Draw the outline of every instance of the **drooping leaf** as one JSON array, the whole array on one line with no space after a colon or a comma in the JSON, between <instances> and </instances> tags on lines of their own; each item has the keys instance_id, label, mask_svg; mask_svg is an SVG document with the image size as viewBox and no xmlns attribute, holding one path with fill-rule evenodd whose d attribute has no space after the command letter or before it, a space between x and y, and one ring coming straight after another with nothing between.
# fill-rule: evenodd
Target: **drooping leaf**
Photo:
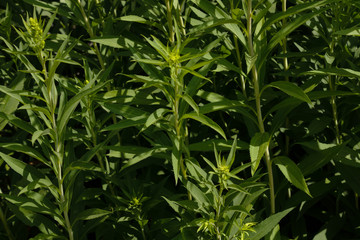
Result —
<instances>
[{"instance_id":1,"label":"drooping leaf","mask_svg":"<svg viewBox=\"0 0 360 240\"><path fill-rule=\"evenodd\" d=\"M90 220L98 218L111 214L113 212L97 208L90 208L92 209L87 209L78 214L76 218L72 224L74 225L77 221L82 220Z\"/></svg>"},{"instance_id":2,"label":"drooping leaf","mask_svg":"<svg viewBox=\"0 0 360 240\"><path fill-rule=\"evenodd\" d=\"M220 126L208 117L202 114L192 113L186 113L188 114L184 114L181 118L180 121L191 118L211 128L217 132L225 139L226 139L226 136L224 132Z\"/></svg>"},{"instance_id":3,"label":"drooping leaf","mask_svg":"<svg viewBox=\"0 0 360 240\"><path fill-rule=\"evenodd\" d=\"M227 159L226 164L227 166L231 167L235 159L235 155L237 143L237 136L235 136L232 147L231 148L230 152Z\"/></svg>"},{"instance_id":4,"label":"drooping leaf","mask_svg":"<svg viewBox=\"0 0 360 240\"><path fill-rule=\"evenodd\" d=\"M264 133L256 133L252 138L250 142L250 146L249 148L251 161L252 163L251 170L253 176L255 173L260 163L260 161L265 153L266 149L267 148L269 144L270 138L269 134L266 132Z\"/></svg>"},{"instance_id":5,"label":"drooping leaf","mask_svg":"<svg viewBox=\"0 0 360 240\"><path fill-rule=\"evenodd\" d=\"M53 185L51 181L46 177L38 170L32 166L21 161L1 152L0 153L0 157L16 172L22 176L28 181L30 182L35 181L39 181L39 183L41 183L46 186L49 186Z\"/></svg>"},{"instance_id":6,"label":"drooping leaf","mask_svg":"<svg viewBox=\"0 0 360 240\"><path fill-rule=\"evenodd\" d=\"M203 142L193 143L188 146L188 147L190 151L199 151L203 152L208 151L213 151L214 147L215 146L218 150L225 151L229 151L232 147L231 140L215 139L210 139L212 140L201 141ZM239 140L237 140L236 150L245 150L249 149L249 144L243 141Z\"/></svg>"},{"instance_id":7,"label":"drooping leaf","mask_svg":"<svg viewBox=\"0 0 360 240\"><path fill-rule=\"evenodd\" d=\"M81 91L67 102L62 113L58 118L58 135L62 135L67 123L71 117L71 115L83 97L91 94L97 91L98 91L105 86L109 82L104 82L106 83L101 83L97 85L92 88L82 91Z\"/></svg>"},{"instance_id":8,"label":"drooping leaf","mask_svg":"<svg viewBox=\"0 0 360 240\"><path fill-rule=\"evenodd\" d=\"M43 156L40 152L33 148L19 143L0 143L0 148L4 148L6 149L24 153L31 157L32 157L40 161L46 165L50 167L48 160Z\"/></svg>"},{"instance_id":9,"label":"drooping leaf","mask_svg":"<svg viewBox=\"0 0 360 240\"><path fill-rule=\"evenodd\" d=\"M337 145L339 146L330 147L324 150L315 152L304 158L298 165L300 169L304 176L306 176L312 173L325 165L337 156L344 146L345 145Z\"/></svg>"},{"instance_id":10,"label":"drooping leaf","mask_svg":"<svg viewBox=\"0 0 360 240\"><path fill-rule=\"evenodd\" d=\"M282 219L290 212L295 208L290 208L280 212L273 215L272 215L258 224L254 227L255 232L250 232L248 238L254 240L259 240L261 239L271 231L272 231L273 228L277 226L277 225L280 221Z\"/></svg>"},{"instance_id":11,"label":"drooping leaf","mask_svg":"<svg viewBox=\"0 0 360 240\"><path fill-rule=\"evenodd\" d=\"M311 196L310 192L307 185L303 175L301 171L298 167L292 160L287 157L283 156L278 156L280 157L277 157L272 160L279 168L288 181L298 188L306 193L310 196Z\"/></svg>"},{"instance_id":12,"label":"drooping leaf","mask_svg":"<svg viewBox=\"0 0 360 240\"><path fill-rule=\"evenodd\" d=\"M149 115L144 125L140 131L141 132L142 132L149 127L162 119L165 114L170 112L170 109L163 108L159 108Z\"/></svg>"},{"instance_id":13,"label":"drooping leaf","mask_svg":"<svg viewBox=\"0 0 360 240\"><path fill-rule=\"evenodd\" d=\"M181 96L182 98L183 99L192 107L195 112L199 114L199 108L197 104L195 102L191 96L185 93L186 94L184 94Z\"/></svg>"},{"instance_id":14,"label":"drooping leaf","mask_svg":"<svg viewBox=\"0 0 360 240\"><path fill-rule=\"evenodd\" d=\"M287 81L279 81L275 82L272 82L264 87L262 90L262 93L266 88L271 87L273 87L278 89L284 92L289 95L299 99L308 103L311 103L311 101L309 97L304 93L302 89L294 84Z\"/></svg>"}]
</instances>

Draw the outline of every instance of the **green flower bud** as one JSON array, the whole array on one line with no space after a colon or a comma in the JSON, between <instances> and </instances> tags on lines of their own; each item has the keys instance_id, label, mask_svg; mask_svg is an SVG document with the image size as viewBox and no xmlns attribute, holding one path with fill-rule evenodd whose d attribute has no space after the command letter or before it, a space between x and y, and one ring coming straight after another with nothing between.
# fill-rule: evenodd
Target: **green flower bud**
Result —
<instances>
[{"instance_id":1,"label":"green flower bud","mask_svg":"<svg viewBox=\"0 0 360 240\"><path fill-rule=\"evenodd\" d=\"M42 25L41 21L39 21L35 18L29 18L29 22L27 24L28 33L30 38L30 45L34 50L36 52L41 51L45 46L45 41L43 37L43 32Z\"/></svg>"}]
</instances>

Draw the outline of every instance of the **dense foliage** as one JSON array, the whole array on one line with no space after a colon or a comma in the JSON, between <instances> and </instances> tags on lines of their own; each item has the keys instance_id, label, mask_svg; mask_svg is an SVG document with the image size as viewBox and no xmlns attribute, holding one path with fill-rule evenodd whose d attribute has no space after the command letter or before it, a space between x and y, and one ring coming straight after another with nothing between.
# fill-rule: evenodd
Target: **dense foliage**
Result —
<instances>
[{"instance_id":1,"label":"dense foliage","mask_svg":"<svg viewBox=\"0 0 360 240\"><path fill-rule=\"evenodd\" d=\"M359 195L360 191L360 27L360 2L356 0L79 0L46 1L42 0L1 0L0 5L0 197L1 239L144 239L269 239L273 240L288 239L360 239Z\"/></svg>"}]
</instances>

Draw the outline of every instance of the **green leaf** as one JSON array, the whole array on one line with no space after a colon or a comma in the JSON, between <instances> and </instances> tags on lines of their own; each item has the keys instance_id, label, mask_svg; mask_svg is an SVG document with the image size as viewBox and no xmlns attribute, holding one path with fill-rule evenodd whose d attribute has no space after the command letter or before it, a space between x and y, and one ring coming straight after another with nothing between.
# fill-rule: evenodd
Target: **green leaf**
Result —
<instances>
[{"instance_id":1,"label":"green leaf","mask_svg":"<svg viewBox=\"0 0 360 240\"><path fill-rule=\"evenodd\" d=\"M312 74L321 75L330 75L346 77L360 78L360 72L352 69L344 68L330 68L326 69L321 69L309 71L302 73L304 75L314 75Z\"/></svg>"},{"instance_id":2,"label":"green leaf","mask_svg":"<svg viewBox=\"0 0 360 240\"><path fill-rule=\"evenodd\" d=\"M107 84L110 82L106 82L97 85L92 88L81 91L68 101L64 107L62 114L58 116L58 134L61 136L63 133L67 123L70 119L73 112L82 98L95 92L100 90L102 88Z\"/></svg>"},{"instance_id":3,"label":"green leaf","mask_svg":"<svg viewBox=\"0 0 360 240\"><path fill-rule=\"evenodd\" d=\"M170 52L169 54L169 49L158 39L154 36L152 36L153 40L153 41L148 38L145 38L148 43L163 57L163 59L167 61L168 63Z\"/></svg>"},{"instance_id":4,"label":"green leaf","mask_svg":"<svg viewBox=\"0 0 360 240\"><path fill-rule=\"evenodd\" d=\"M2 112L6 114L11 114L16 111L17 108L19 104L18 100L11 97L12 96L7 95L2 98L2 104L0 104L0 112ZM13 90L19 90L23 89L24 83L26 79L24 73L19 72L13 80L12 78L12 84L11 82L10 88ZM1 115L0 118L0 131L7 125L8 121L4 119L1 119Z\"/></svg>"},{"instance_id":5,"label":"green leaf","mask_svg":"<svg viewBox=\"0 0 360 240\"><path fill-rule=\"evenodd\" d=\"M122 167L120 171L120 172L144 160L145 160L150 157L154 155L165 151L169 149L168 148L162 147L154 148L143 152L126 162L125 163Z\"/></svg>"},{"instance_id":6,"label":"green leaf","mask_svg":"<svg viewBox=\"0 0 360 240\"><path fill-rule=\"evenodd\" d=\"M247 53L245 51L245 56L247 68L247 74L249 74L249 73L255 64L256 63L257 57L259 55L255 55L251 56Z\"/></svg>"},{"instance_id":7,"label":"green leaf","mask_svg":"<svg viewBox=\"0 0 360 240\"><path fill-rule=\"evenodd\" d=\"M261 159L265 153L266 149L268 146L270 141L270 137L268 133L266 132L264 133L256 133L252 138L250 142L250 149L249 147L251 162L252 162L251 171L252 175L254 175L259 165Z\"/></svg>"},{"instance_id":8,"label":"green leaf","mask_svg":"<svg viewBox=\"0 0 360 240\"><path fill-rule=\"evenodd\" d=\"M73 226L77 221L82 220L90 220L98 218L111 214L113 212L97 208L90 208L92 209L87 209L78 214L76 218L72 224Z\"/></svg>"},{"instance_id":9,"label":"green leaf","mask_svg":"<svg viewBox=\"0 0 360 240\"><path fill-rule=\"evenodd\" d=\"M218 7L207 0L190 0L193 2L201 8L208 14L212 16L215 19L232 19L232 17L224 11L222 10ZM238 23L225 23L224 26L226 28L234 34L240 41L245 48L247 48L246 40L239 26L240 25L241 27L240 23L236 22Z\"/></svg>"},{"instance_id":10,"label":"green leaf","mask_svg":"<svg viewBox=\"0 0 360 240\"><path fill-rule=\"evenodd\" d=\"M32 145L34 145L35 141L40 137L46 135L50 135L51 137L55 136L55 135L52 129L47 129L43 130L38 130L33 133L31 140Z\"/></svg>"},{"instance_id":11,"label":"green leaf","mask_svg":"<svg viewBox=\"0 0 360 240\"><path fill-rule=\"evenodd\" d=\"M51 219L41 214L36 213L32 211L28 210L25 209L12 204L9 204L8 206L10 210L14 213L17 218L28 226L31 226L36 227L42 232L46 234L56 234L61 235L61 231L59 229L59 225L54 223Z\"/></svg>"},{"instance_id":12,"label":"green leaf","mask_svg":"<svg viewBox=\"0 0 360 240\"><path fill-rule=\"evenodd\" d=\"M140 131L141 132L142 132L152 125L161 120L166 113L170 112L170 109L160 108L158 109L149 115L143 127Z\"/></svg>"},{"instance_id":13,"label":"green leaf","mask_svg":"<svg viewBox=\"0 0 360 240\"><path fill-rule=\"evenodd\" d=\"M17 206L27 210L35 212L49 215L58 219L62 218L60 214L59 215L59 210L55 208L56 209L51 208L42 202L37 202L39 201L26 197L19 196L4 194L0 193L0 196L5 198L8 201L13 204L17 205ZM52 208L56 205L50 204Z\"/></svg>"},{"instance_id":14,"label":"green leaf","mask_svg":"<svg viewBox=\"0 0 360 240\"><path fill-rule=\"evenodd\" d=\"M199 189L196 185L189 181L188 180L185 184L186 189L187 189L200 205L203 207L207 206L212 204L209 199L204 193L204 192Z\"/></svg>"},{"instance_id":15,"label":"green leaf","mask_svg":"<svg viewBox=\"0 0 360 240\"><path fill-rule=\"evenodd\" d=\"M298 165L300 169L304 176L306 176L312 173L325 165L330 161L336 157L342 149L343 149L344 145L337 145L339 146L330 147L324 150L315 152L304 158Z\"/></svg>"},{"instance_id":16,"label":"green leaf","mask_svg":"<svg viewBox=\"0 0 360 240\"><path fill-rule=\"evenodd\" d=\"M40 161L46 165L50 167L51 167L48 160L39 152L35 149L31 147L18 143L0 143L0 147L3 148L10 150L11 150L24 153L31 157L36 159Z\"/></svg>"},{"instance_id":17,"label":"green leaf","mask_svg":"<svg viewBox=\"0 0 360 240\"><path fill-rule=\"evenodd\" d=\"M19 118L14 116L15 115L5 114L4 112L0 112L0 118L2 118L10 122L21 129L31 134L37 130L32 125L27 122L26 122Z\"/></svg>"},{"instance_id":18,"label":"green leaf","mask_svg":"<svg viewBox=\"0 0 360 240\"><path fill-rule=\"evenodd\" d=\"M335 32L332 34L339 35L356 36L360 36L360 28L358 24L356 26L342 30Z\"/></svg>"},{"instance_id":19,"label":"green leaf","mask_svg":"<svg viewBox=\"0 0 360 240\"><path fill-rule=\"evenodd\" d=\"M158 60L148 59L136 59L137 62L141 62L143 63L155 65L160 66L166 66L167 64L166 62Z\"/></svg>"},{"instance_id":20,"label":"green leaf","mask_svg":"<svg viewBox=\"0 0 360 240\"><path fill-rule=\"evenodd\" d=\"M142 23L147 22L147 20L139 16L135 15L125 15L127 16L123 16L119 18L118 19L122 21L133 22L137 22Z\"/></svg>"},{"instance_id":21,"label":"green leaf","mask_svg":"<svg viewBox=\"0 0 360 240\"><path fill-rule=\"evenodd\" d=\"M341 175L342 178L346 180L346 184L347 184L351 187L353 191L360 195L360 180L359 176L360 172L360 163L358 163L357 162L357 167L353 167L356 163L355 161L352 165L352 166L344 164L341 162L336 162L336 167L339 171Z\"/></svg>"},{"instance_id":22,"label":"green leaf","mask_svg":"<svg viewBox=\"0 0 360 240\"><path fill-rule=\"evenodd\" d=\"M186 113L188 114L185 114L181 117L180 121L182 121L190 118L200 122L201 123L211 128L217 132L225 139L226 139L226 136L224 132L220 126L212 120L206 116L202 114L192 113Z\"/></svg>"},{"instance_id":23,"label":"green leaf","mask_svg":"<svg viewBox=\"0 0 360 240\"><path fill-rule=\"evenodd\" d=\"M87 162L79 160L73 162L66 168L64 172L63 177L65 180L66 175L72 170L92 171L102 172L102 169L95 164L91 162Z\"/></svg>"},{"instance_id":24,"label":"green leaf","mask_svg":"<svg viewBox=\"0 0 360 240\"><path fill-rule=\"evenodd\" d=\"M232 165L235 159L235 155L237 143L237 136L235 136L232 147L231 148L231 149L226 162L226 166L228 166L230 168Z\"/></svg>"},{"instance_id":25,"label":"green leaf","mask_svg":"<svg viewBox=\"0 0 360 240\"><path fill-rule=\"evenodd\" d=\"M263 221L258 224L254 227L255 232L250 232L248 238L252 240L259 240L261 239L271 231L275 228L280 221L282 219L290 212L295 208L290 208L280 212L273 215L272 215Z\"/></svg>"},{"instance_id":26,"label":"green leaf","mask_svg":"<svg viewBox=\"0 0 360 240\"><path fill-rule=\"evenodd\" d=\"M190 30L188 34L190 35L192 34L196 34L202 31L204 31L219 26L227 24L236 24L240 22L238 20L225 18L219 19L214 18L206 21L203 23L204 24L198 25L191 29Z\"/></svg>"},{"instance_id":27,"label":"green leaf","mask_svg":"<svg viewBox=\"0 0 360 240\"><path fill-rule=\"evenodd\" d=\"M129 46L133 46L135 45L135 41L132 40L124 37L112 36L105 36L101 37L97 37L91 38L89 40L92 42L101 44L107 46L117 48L128 48ZM137 41L136 44L138 44Z\"/></svg>"},{"instance_id":28,"label":"green leaf","mask_svg":"<svg viewBox=\"0 0 360 240\"><path fill-rule=\"evenodd\" d=\"M273 159L273 163L275 163L279 168L288 181L298 188L306 193L311 197L311 195L303 175L301 171L298 167L292 160L287 157L283 156L280 156Z\"/></svg>"},{"instance_id":29,"label":"green leaf","mask_svg":"<svg viewBox=\"0 0 360 240\"><path fill-rule=\"evenodd\" d=\"M147 119L130 120L132 119L124 119L126 120L122 120L101 130L102 131L107 131L120 130L125 128L137 126L141 126L141 125L145 124L146 120Z\"/></svg>"},{"instance_id":30,"label":"green leaf","mask_svg":"<svg viewBox=\"0 0 360 240\"><path fill-rule=\"evenodd\" d=\"M21 161L7 155L1 152L0 151L0 156L10 167L12 169L19 174L24 177L27 181L31 182L35 181L39 181L39 183L41 183L46 186L50 186L53 185L51 181L46 177L38 170L30 165L27 164Z\"/></svg>"},{"instance_id":31,"label":"green leaf","mask_svg":"<svg viewBox=\"0 0 360 240\"><path fill-rule=\"evenodd\" d=\"M276 13L268 19L267 19L265 23L255 37L256 38L257 38L265 32L272 25L277 22L279 22L284 19L302 12L306 10L312 10L319 7L332 2L336 2L336 0L319 0L321 1L306 2L297 4L289 8L285 11Z\"/></svg>"},{"instance_id":32,"label":"green leaf","mask_svg":"<svg viewBox=\"0 0 360 240\"><path fill-rule=\"evenodd\" d=\"M206 80L210 82L212 82L210 79L205 77L201 74L195 71L190 68L184 66L180 68L183 70L184 70L184 71L189 73L199 78Z\"/></svg>"},{"instance_id":33,"label":"green leaf","mask_svg":"<svg viewBox=\"0 0 360 240\"><path fill-rule=\"evenodd\" d=\"M273 82L263 87L262 91L261 89L261 94L266 88L271 87L273 87L278 89L284 92L289 95L294 97L311 104L311 101L309 97L305 94L301 88L292 83L285 81L276 81L278 82Z\"/></svg>"},{"instance_id":34,"label":"green leaf","mask_svg":"<svg viewBox=\"0 0 360 240\"><path fill-rule=\"evenodd\" d=\"M227 151L231 150L233 142L234 141L229 140L217 139L210 139L212 140L201 141L203 142L193 143L188 146L188 147L190 151L199 151L204 152L213 151L214 149L214 144L216 148L217 149L223 151ZM249 144L243 141L239 140L237 140L236 149L239 150L245 150L249 149Z\"/></svg>"},{"instance_id":35,"label":"green leaf","mask_svg":"<svg viewBox=\"0 0 360 240\"><path fill-rule=\"evenodd\" d=\"M175 181L175 184L176 186L179 178L180 169L180 165L182 160L181 143L178 137L172 137L173 146L172 148L171 157L171 161L173 169Z\"/></svg>"},{"instance_id":36,"label":"green leaf","mask_svg":"<svg viewBox=\"0 0 360 240\"><path fill-rule=\"evenodd\" d=\"M182 96L181 94L181 98L187 102L193 109L198 115L199 113L199 108L197 104L195 102L191 96L185 93Z\"/></svg>"}]
</instances>

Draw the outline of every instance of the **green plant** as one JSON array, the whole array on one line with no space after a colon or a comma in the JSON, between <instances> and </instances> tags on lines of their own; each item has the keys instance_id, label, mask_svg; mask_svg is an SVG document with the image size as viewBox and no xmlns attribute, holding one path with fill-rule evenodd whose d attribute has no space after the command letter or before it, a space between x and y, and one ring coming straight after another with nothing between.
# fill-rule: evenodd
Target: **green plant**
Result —
<instances>
[{"instance_id":1,"label":"green plant","mask_svg":"<svg viewBox=\"0 0 360 240\"><path fill-rule=\"evenodd\" d=\"M0 4L0 163L0 239L214 239L357 239L359 235L359 141L359 32L359 3L355 0L324 0L316 1L294 0L171 0L83 1L2 0Z\"/></svg>"}]
</instances>

